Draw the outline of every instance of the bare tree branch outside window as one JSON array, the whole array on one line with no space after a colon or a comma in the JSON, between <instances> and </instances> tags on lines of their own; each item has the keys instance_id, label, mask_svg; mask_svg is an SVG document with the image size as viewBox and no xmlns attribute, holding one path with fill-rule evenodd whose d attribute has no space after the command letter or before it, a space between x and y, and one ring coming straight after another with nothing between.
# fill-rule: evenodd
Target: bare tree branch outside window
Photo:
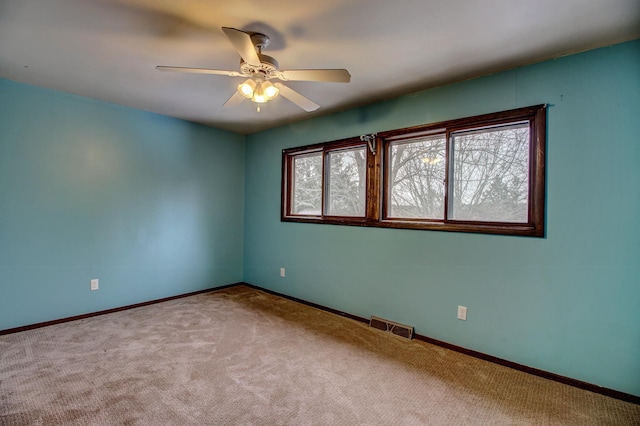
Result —
<instances>
[{"instance_id":1,"label":"bare tree branch outside window","mask_svg":"<svg viewBox=\"0 0 640 426\"><path fill-rule=\"evenodd\" d=\"M315 215L320 215L322 207L322 152L296 156L294 160L294 187L292 193L292 211L294 214Z\"/></svg>"},{"instance_id":2,"label":"bare tree branch outside window","mask_svg":"<svg viewBox=\"0 0 640 426\"><path fill-rule=\"evenodd\" d=\"M505 222L517 222L526 223L528 219L529 157L529 128L528 123L502 128L453 134L453 206L450 215L453 220Z\"/></svg>"},{"instance_id":3,"label":"bare tree branch outside window","mask_svg":"<svg viewBox=\"0 0 640 426\"><path fill-rule=\"evenodd\" d=\"M390 204L389 217L432 219L444 219L444 185L446 166L446 140L444 135L437 135L415 141L393 143L390 148L389 192Z\"/></svg>"},{"instance_id":4,"label":"bare tree branch outside window","mask_svg":"<svg viewBox=\"0 0 640 426\"><path fill-rule=\"evenodd\" d=\"M364 216L366 207L365 203L366 199L365 193L366 187L366 181L365 177L366 169L366 148L362 147L355 149L343 150L329 153L327 160L327 167L329 171L328 181L327 208L327 214L337 216Z\"/></svg>"}]
</instances>

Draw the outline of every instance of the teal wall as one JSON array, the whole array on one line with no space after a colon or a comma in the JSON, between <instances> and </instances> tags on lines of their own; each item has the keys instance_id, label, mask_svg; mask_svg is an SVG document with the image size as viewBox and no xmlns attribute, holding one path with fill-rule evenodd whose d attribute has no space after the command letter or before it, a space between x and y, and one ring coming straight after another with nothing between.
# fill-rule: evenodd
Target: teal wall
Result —
<instances>
[{"instance_id":1,"label":"teal wall","mask_svg":"<svg viewBox=\"0 0 640 426\"><path fill-rule=\"evenodd\" d=\"M375 315L416 326L417 333L544 370L640 396L640 162L640 41L636 41L554 60L456 84L247 136L246 151L244 281L363 317ZM547 178L547 235L545 239L490 235L352 227L280 222L281 149L386 130L532 105L548 103ZM468 321L456 320L457 305L468 306ZM286 278L279 277L279 267L286 267Z\"/></svg>"},{"instance_id":2,"label":"teal wall","mask_svg":"<svg viewBox=\"0 0 640 426\"><path fill-rule=\"evenodd\" d=\"M446 86L245 137L162 116L0 79L0 330L243 281L364 317L375 315L414 325L417 333L544 370L640 396L640 190L640 40ZM279 222L281 149L380 131L538 104L548 103L547 190L547 238L533 238ZM456 305L469 307L467 322L456 320ZM88 280L100 278L100 290L91 293ZM286 267L287 277L279 278L279 267Z\"/></svg>"},{"instance_id":3,"label":"teal wall","mask_svg":"<svg viewBox=\"0 0 640 426\"><path fill-rule=\"evenodd\" d=\"M242 280L245 137L179 120L0 79L0 330L141 302L237 282ZM100 290L90 291L91 278L100 279Z\"/></svg>"}]
</instances>

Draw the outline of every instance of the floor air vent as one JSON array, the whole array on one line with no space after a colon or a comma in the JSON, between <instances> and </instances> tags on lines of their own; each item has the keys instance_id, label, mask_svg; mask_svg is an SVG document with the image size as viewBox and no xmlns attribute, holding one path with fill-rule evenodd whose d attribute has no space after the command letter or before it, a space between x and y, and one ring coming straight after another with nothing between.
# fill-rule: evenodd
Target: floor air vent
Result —
<instances>
[{"instance_id":1,"label":"floor air vent","mask_svg":"<svg viewBox=\"0 0 640 426\"><path fill-rule=\"evenodd\" d=\"M374 316L371 316L369 326L378 329L389 332L395 335L408 339L412 339L413 333L413 327L401 324Z\"/></svg>"}]
</instances>

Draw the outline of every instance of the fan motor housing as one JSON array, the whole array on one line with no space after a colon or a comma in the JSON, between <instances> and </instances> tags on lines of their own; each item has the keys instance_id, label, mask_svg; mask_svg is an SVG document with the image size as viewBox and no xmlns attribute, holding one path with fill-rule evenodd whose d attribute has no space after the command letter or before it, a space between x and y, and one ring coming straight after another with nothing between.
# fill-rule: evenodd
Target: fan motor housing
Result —
<instances>
[{"instance_id":1,"label":"fan motor housing","mask_svg":"<svg viewBox=\"0 0 640 426\"><path fill-rule=\"evenodd\" d=\"M260 65L254 65L246 63L242 58L240 64L240 69L243 74L248 75L252 75L256 73L262 72L269 77L275 76L279 66L278 62L275 58L259 53L258 56L261 62Z\"/></svg>"}]
</instances>

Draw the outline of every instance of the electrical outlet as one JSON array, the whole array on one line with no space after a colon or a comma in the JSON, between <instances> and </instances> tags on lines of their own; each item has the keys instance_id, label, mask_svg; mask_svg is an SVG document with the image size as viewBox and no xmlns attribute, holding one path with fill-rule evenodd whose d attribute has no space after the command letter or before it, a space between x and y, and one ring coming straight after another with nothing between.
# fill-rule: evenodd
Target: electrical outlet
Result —
<instances>
[{"instance_id":1,"label":"electrical outlet","mask_svg":"<svg viewBox=\"0 0 640 426\"><path fill-rule=\"evenodd\" d=\"M92 279L90 282L90 287L91 291L94 291L99 289L99 280L97 279Z\"/></svg>"},{"instance_id":2,"label":"electrical outlet","mask_svg":"<svg viewBox=\"0 0 640 426\"><path fill-rule=\"evenodd\" d=\"M462 306L458 306L457 317L458 319L467 321L466 320L467 318L467 307Z\"/></svg>"},{"instance_id":3,"label":"electrical outlet","mask_svg":"<svg viewBox=\"0 0 640 426\"><path fill-rule=\"evenodd\" d=\"M281 277L285 277L285 268L281 267L283 268L280 268L280 275Z\"/></svg>"}]
</instances>

